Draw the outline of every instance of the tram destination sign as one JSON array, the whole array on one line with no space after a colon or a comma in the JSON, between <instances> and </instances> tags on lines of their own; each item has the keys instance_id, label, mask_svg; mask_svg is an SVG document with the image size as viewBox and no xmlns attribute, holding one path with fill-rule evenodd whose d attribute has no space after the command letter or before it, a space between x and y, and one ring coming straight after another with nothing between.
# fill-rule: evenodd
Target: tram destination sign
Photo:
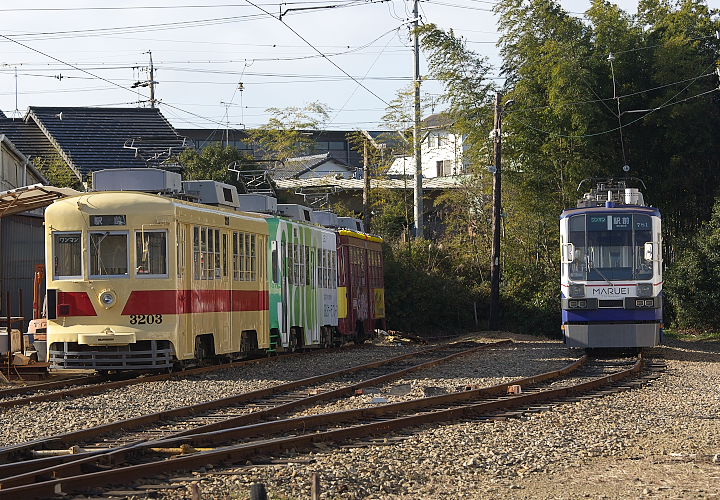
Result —
<instances>
[{"instance_id":1,"label":"tram destination sign","mask_svg":"<svg viewBox=\"0 0 720 500\"><path fill-rule=\"evenodd\" d=\"M126 225L126 215L90 215L90 226L122 226Z\"/></svg>"}]
</instances>

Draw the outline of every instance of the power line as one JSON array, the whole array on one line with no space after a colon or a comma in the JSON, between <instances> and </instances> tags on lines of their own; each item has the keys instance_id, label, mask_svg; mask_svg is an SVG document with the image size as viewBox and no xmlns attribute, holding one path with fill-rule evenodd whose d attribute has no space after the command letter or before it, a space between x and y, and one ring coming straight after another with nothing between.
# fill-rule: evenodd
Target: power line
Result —
<instances>
[{"instance_id":1,"label":"power line","mask_svg":"<svg viewBox=\"0 0 720 500\"><path fill-rule=\"evenodd\" d=\"M54 7L10 8L0 9L0 12L47 12L70 11L108 11L141 10L167 10L190 9L247 7L244 3L236 4L220 4L198 5L160 5L130 6L74 7ZM317 4L328 3L321 1L316 1L307 0L302 1L262 4L265 5L273 5L275 6L286 5ZM346 0L350 2L356 0Z\"/></svg>"},{"instance_id":2,"label":"power line","mask_svg":"<svg viewBox=\"0 0 720 500\"><path fill-rule=\"evenodd\" d=\"M659 110L709 94L720 90L720 88L714 88L708 91L676 101L672 102L667 101L663 104L657 107L646 110L647 112L642 116L623 125L623 127L627 127L645 118L649 115ZM535 127L521 120L513 119L518 121L525 126L531 129L544 134L557 137L566 138L586 138L599 136L618 131L621 127L616 127L605 131L588 134L578 135L573 135L559 134ZM671 100L685 90L684 89L669 100Z\"/></svg>"},{"instance_id":3,"label":"power line","mask_svg":"<svg viewBox=\"0 0 720 500\"><path fill-rule=\"evenodd\" d=\"M273 16L264 9L250 0L245 0L246 2L276 19L289 29L298 37L325 59L329 62L344 74L356 82L356 83L385 104L389 106L390 104L374 92L348 73L318 49L311 43L290 26L286 22L279 18ZM381 2L389 0L378 0Z\"/></svg>"},{"instance_id":4,"label":"power line","mask_svg":"<svg viewBox=\"0 0 720 500\"><path fill-rule=\"evenodd\" d=\"M76 66L70 63L65 62L55 57L20 42L0 33L0 37L24 47L29 50L33 51L58 62L63 63L72 68L87 74L95 78L132 93L144 98L146 97L141 93L132 89L92 73ZM166 106L202 119L215 123L222 123L183 109L166 103L162 103Z\"/></svg>"},{"instance_id":5,"label":"power line","mask_svg":"<svg viewBox=\"0 0 720 500\"><path fill-rule=\"evenodd\" d=\"M121 34L141 32L162 31L180 29L213 26L251 20L263 19L264 15L254 14L248 15L219 17L187 21L180 21L139 25L104 28L97 28L77 30L52 31L42 32L12 33L15 38L23 40L29 39L36 40L44 40L96 36L103 33L110 33ZM343 4L327 4L326 7L345 8L381 2L390 0L366 0L351 0ZM294 11L291 15L300 15L309 11ZM259 7L266 15L278 19L266 10Z\"/></svg>"}]
</instances>

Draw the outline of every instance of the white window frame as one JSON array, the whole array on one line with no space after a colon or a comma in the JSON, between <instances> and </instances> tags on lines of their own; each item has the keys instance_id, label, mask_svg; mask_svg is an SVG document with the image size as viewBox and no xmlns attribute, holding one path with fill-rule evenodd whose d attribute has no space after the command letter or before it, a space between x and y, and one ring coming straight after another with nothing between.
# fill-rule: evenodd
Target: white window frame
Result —
<instances>
[{"instance_id":1,"label":"white window frame","mask_svg":"<svg viewBox=\"0 0 720 500\"><path fill-rule=\"evenodd\" d=\"M83 239L83 235L82 231L52 231L53 253L53 259L56 259L57 253L55 235L79 235L80 245L81 269L81 274L76 276L57 275L56 276L54 262L52 266L53 280L80 280L84 278L85 264L85 254L82 243Z\"/></svg>"},{"instance_id":2,"label":"white window frame","mask_svg":"<svg viewBox=\"0 0 720 500\"><path fill-rule=\"evenodd\" d=\"M137 274L137 267L133 267L133 271L138 279L146 279L151 278L155 279L162 278L169 278L169 270L168 237L168 231L165 229L153 229L151 230L135 230L134 248L137 252L137 234L150 233L165 233L165 256L166 270L168 272L161 274ZM135 264L138 264L138 256L135 254Z\"/></svg>"},{"instance_id":3,"label":"white window frame","mask_svg":"<svg viewBox=\"0 0 720 500\"><path fill-rule=\"evenodd\" d=\"M89 279L129 279L131 275L131 266L130 231L126 230L109 231L97 230L88 231L88 245L87 247L89 256L88 267L88 273ZM92 234L100 234L117 235L121 234L126 236L126 258L127 274L107 275L97 275L91 274L91 268L92 244L91 240Z\"/></svg>"}]
</instances>

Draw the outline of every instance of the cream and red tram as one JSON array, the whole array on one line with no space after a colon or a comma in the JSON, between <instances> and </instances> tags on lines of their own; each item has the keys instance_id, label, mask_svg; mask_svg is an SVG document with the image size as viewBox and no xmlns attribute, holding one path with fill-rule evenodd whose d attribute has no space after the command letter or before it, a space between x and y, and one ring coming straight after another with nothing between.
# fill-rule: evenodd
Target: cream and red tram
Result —
<instances>
[{"instance_id":1,"label":"cream and red tram","mask_svg":"<svg viewBox=\"0 0 720 500\"><path fill-rule=\"evenodd\" d=\"M173 367L173 363L222 355L238 356L270 347L269 303L267 271L268 225L267 216L208 206L141 192L92 192L54 202L46 211L46 254L48 274L48 359L57 368L90 368L99 370L162 369Z\"/></svg>"}]
</instances>

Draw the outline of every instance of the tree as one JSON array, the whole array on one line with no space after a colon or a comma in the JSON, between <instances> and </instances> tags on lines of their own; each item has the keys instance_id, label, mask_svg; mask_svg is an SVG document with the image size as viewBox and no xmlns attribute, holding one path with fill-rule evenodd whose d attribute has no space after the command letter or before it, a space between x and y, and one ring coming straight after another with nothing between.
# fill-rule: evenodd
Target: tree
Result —
<instances>
[{"instance_id":1,"label":"tree","mask_svg":"<svg viewBox=\"0 0 720 500\"><path fill-rule=\"evenodd\" d=\"M297 107L279 108L270 108L266 110L272 115L268 122L257 129L248 131L251 140L257 144L264 159L275 160L285 160L289 158L309 153L314 142L309 132L320 129L329 117L329 111L326 105L318 102L312 102L301 108Z\"/></svg>"},{"instance_id":2,"label":"tree","mask_svg":"<svg viewBox=\"0 0 720 500\"><path fill-rule=\"evenodd\" d=\"M32 159L33 163L48 181L50 185L58 187L69 187L77 189L82 189L82 185L80 180L61 157L57 154L45 157L36 157Z\"/></svg>"},{"instance_id":3,"label":"tree","mask_svg":"<svg viewBox=\"0 0 720 500\"><path fill-rule=\"evenodd\" d=\"M201 151L193 149L187 149L180 154L179 160L184 169L184 176L186 180L212 180L234 184L236 180L235 174L228 170L229 166L237 162L242 169L252 168L254 160L233 146L223 147L221 143L216 142L209 145Z\"/></svg>"},{"instance_id":4,"label":"tree","mask_svg":"<svg viewBox=\"0 0 720 500\"><path fill-rule=\"evenodd\" d=\"M694 330L720 330L720 318L717 314L717 308L720 301L720 288L716 285L720 279L720 197L715 203L710 221L703 224L688 246L681 253L668 273L666 283L667 296L671 301L677 326Z\"/></svg>"}]
</instances>

